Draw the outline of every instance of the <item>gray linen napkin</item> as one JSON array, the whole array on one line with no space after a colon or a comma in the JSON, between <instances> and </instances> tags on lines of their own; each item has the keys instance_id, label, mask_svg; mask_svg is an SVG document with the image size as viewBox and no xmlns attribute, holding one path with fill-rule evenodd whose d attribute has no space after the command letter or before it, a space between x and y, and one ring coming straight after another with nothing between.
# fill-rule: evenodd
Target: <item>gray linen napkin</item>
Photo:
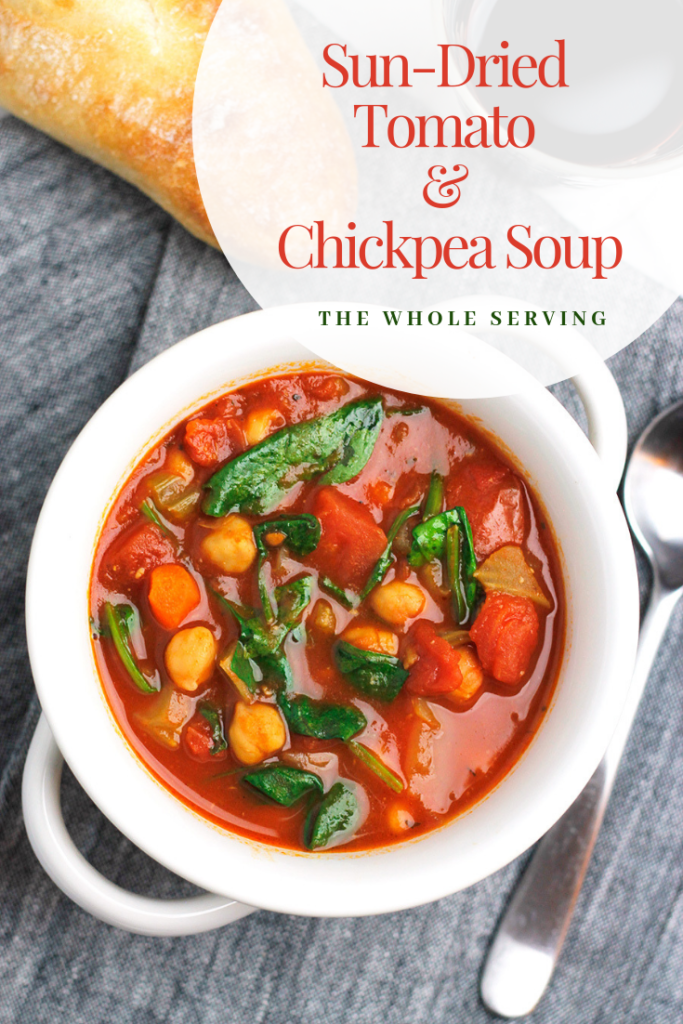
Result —
<instances>
[{"instance_id":1,"label":"gray linen napkin","mask_svg":"<svg viewBox=\"0 0 683 1024\"><path fill-rule=\"evenodd\" d=\"M128 935L95 921L60 894L36 862L23 831L19 797L21 768L38 713L26 654L23 619L24 574L32 530L49 482L72 440L96 408L127 375L159 351L196 330L256 307L221 256L197 242L133 189L13 119L5 117L0 123L0 508L2 602L0 606L0 1023L8 1024L378 1024L484 1024L491 1019L478 1000L478 977L489 939L526 858L521 859L471 889L426 907L380 918L322 921L259 913L221 931L184 939L160 940ZM683 692L681 617L679 613L658 661L631 740L555 982L531 1020L545 1024L674 1024L683 1018ZM642 338L610 361L626 401L632 440L654 414L683 393L683 302L679 302ZM98 812L67 774L63 792L67 821L80 850L109 878L140 893L173 897L193 890L132 847ZM570 408L577 408L569 385L555 389ZM53 596L58 614L59 580Z\"/></svg>"}]
</instances>

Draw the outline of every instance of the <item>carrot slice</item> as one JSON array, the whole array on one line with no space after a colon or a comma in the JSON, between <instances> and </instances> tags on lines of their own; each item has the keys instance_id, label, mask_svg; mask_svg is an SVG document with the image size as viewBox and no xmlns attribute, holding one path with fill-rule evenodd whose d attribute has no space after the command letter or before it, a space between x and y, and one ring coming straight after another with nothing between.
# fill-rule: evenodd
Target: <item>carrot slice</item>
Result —
<instances>
[{"instance_id":1,"label":"carrot slice","mask_svg":"<svg viewBox=\"0 0 683 1024\"><path fill-rule=\"evenodd\" d=\"M154 616L165 629L175 629L200 602L200 591L192 575L180 564L166 564L156 567L151 574L148 600Z\"/></svg>"}]
</instances>

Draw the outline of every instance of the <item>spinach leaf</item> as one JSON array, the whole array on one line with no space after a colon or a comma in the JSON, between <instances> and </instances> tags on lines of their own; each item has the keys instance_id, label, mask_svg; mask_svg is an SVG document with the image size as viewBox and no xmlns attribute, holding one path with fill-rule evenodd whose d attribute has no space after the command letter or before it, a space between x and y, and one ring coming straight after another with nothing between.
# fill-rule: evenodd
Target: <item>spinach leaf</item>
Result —
<instances>
[{"instance_id":1,"label":"spinach leaf","mask_svg":"<svg viewBox=\"0 0 683 1024\"><path fill-rule=\"evenodd\" d=\"M209 724L211 728L212 740L211 755L215 755L222 752L227 749L227 743L225 737L223 719L222 713L212 705L207 703L200 706L199 711Z\"/></svg>"},{"instance_id":2,"label":"spinach leaf","mask_svg":"<svg viewBox=\"0 0 683 1024\"><path fill-rule=\"evenodd\" d=\"M378 396L347 404L329 415L283 428L232 460L210 478L206 485L209 492L203 503L204 512L213 516L222 516L234 511L263 514L276 507L289 490L298 482L324 473L320 483L341 483L351 479L363 469L371 455L380 432L383 416L382 399Z\"/></svg>"},{"instance_id":3,"label":"spinach leaf","mask_svg":"<svg viewBox=\"0 0 683 1024\"><path fill-rule=\"evenodd\" d=\"M335 661L339 669L357 689L366 695L384 701L393 701L400 691L408 675L398 658L385 654L360 649L341 639L334 647Z\"/></svg>"},{"instance_id":4,"label":"spinach leaf","mask_svg":"<svg viewBox=\"0 0 683 1024\"><path fill-rule=\"evenodd\" d=\"M347 741L367 726L367 719L360 710L352 706L315 701L303 694L288 699L282 696L278 702L291 731L300 735L310 736L319 739L330 739L335 738Z\"/></svg>"},{"instance_id":5,"label":"spinach leaf","mask_svg":"<svg viewBox=\"0 0 683 1024\"><path fill-rule=\"evenodd\" d=\"M269 683L275 690L288 692L292 687L294 682L289 662L282 649L271 654L263 656L259 659L259 665L263 673L264 681Z\"/></svg>"},{"instance_id":6,"label":"spinach leaf","mask_svg":"<svg viewBox=\"0 0 683 1024\"><path fill-rule=\"evenodd\" d=\"M290 581L275 589L275 597L278 611L276 620L269 624L251 609L238 606L221 595L216 591L212 591L223 608L236 618L240 629L240 636L230 663L230 669L245 685L250 693L254 693L262 683L269 682L277 689L290 689L293 682L290 666L281 648L288 634L295 628L311 599L313 577L307 576Z\"/></svg>"},{"instance_id":7,"label":"spinach leaf","mask_svg":"<svg viewBox=\"0 0 683 1024\"><path fill-rule=\"evenodd\" d=\"M89 621L92 639L105 638L111 638L111 633L108 627L101 622L95 620L93 616L89 616Z\"/></svg>"},{"instance_id":8,"label":"spinach leaf","mask_svg":"<svg viewBox=\"0 0 683 1024\"><path fill-rule=\"evenodd\" d=\"M320 576L318 580L319 587L335 598L345 609L350 610L356 607L359 602L358 596L341 588L326 576Z\"/></svg>"},{"instance_id":9,"label":"spinach leaf","mask_svg":"<svg viewBox=\"0 0 683 1024\"><path fill-rule=\"evenodd\" d=\"M321 849L329 845L332 840L345 834L348 839L359 823L360 811L357 800L353 792L340 781L332 786L311 818L306 845L311 850Z\"/></svg>"},{"instance_id":10,"label":"spinach leaf","mask_svg":"<svg viewBox=\"0 0 683 1024\"><path fill-rule=\"evenodd\" d=\"M258 658L269 655L280 648L288 632L293 628L294 622L288 623L277 621L270 625L266 624L261 617L253 609L240 606L227 599L214 589L212 592L219 602L223 610L228 612L236 619L240 629L240 641L243 646L246 656L250 658ZM286 604L289 599L294 600L294 593L290 592L291 582L276 590L285 591L280 597Z\"/></svg>"},{"instance_id":11,"label":"spinach leaf","mask_svg":"<svg viewBox=\"0 0 683 1024\"><path fill-rule=\"evenodd\" d=\"M416 569L430 561L444 557L446 536L449 527L454 524L459 525L461 521L460 509L454 508L425 519L413 529L413 541L408 557L409 564Z\"/></svg>"},{"instance_id":12,"label":"spinach leaf","mask_svg":"<svg viewBox=\"0 0 683 1024\"><path fill-rule=\"evenodd\" d=\"M311 576L302 576L275 588L275 599L277 607L277 621L281 627L285 627L287 632L294 628L300 621L304 611L310 602L312 594L312 586L313 580Z\"/></svg>"},{"instance_id":13,"label":"spinach leaf","mask_svg":"<svg viewBox=\"0 0 683 1024\"><path fill-rule=\"evenodd\" d=\"M284 516L256 525L252 530L259 555L257 569L258 586L264 614L268 622L275 618L262 570L269 553L265 540L269 535L279 535L283 544L295 553L304 556L314 551L320 541L321 525L314 515L302 514L303 515Z\"/></svg>"},{"instance_id":14,"label":"spinach leaf","mask_svg":"<svg viewBox=\"0 0 683 1024\"><path fill-rule=\"evenodd\" d=\"M304 795L314 790L323 793L323 785L321 779L316 774L300 769L279 764L265 766L244 776L243 781L247 783L276 802L289 808Z\"/></svg>"},{"instance_id":15,"label":"spinach leaf","mask_svg":"<svg viewBox=\"0 0 683 1024\"><path fill-rule=\"evenodd\" d=\"M105 603L105 614L110 634L119 657L132 680L139 690L146 694L157 693L160 689L160 681L157 674L153 682L146 678L138 666L133 653L130 638L131 631L136 621L137 614L133 607L127 604L121 604L114 606L109 603Z\"/></svg>"},{"instance_id":16,"label":"spinach leaf","mask_svg":"<svg viewBox=\"0 0 683 1024\"><path fill-rule=\"evenodd\" d=\"M453 592L458 619L461 624L466 621L477 599L477 583L475 578L476 560L471 528L465 508L455 507L420 522L413 530L413 542L408 557L409 565L419 567L432 560L445 558L450 585Z\"/></svg>"},{"instance_id":17,"label":"spinach leaf","mask_svg":"<svg viewBox=\"0 0 683 1024\"><path fill-rule=\"evenodd\" d=\"M263 673L258 663L250 657L246 645L241 641L237 641L229 666L229 671L243 682L250 694L254 694L264 679Z\"/></svg>"},{"instance_id":18,"label":"spinach leaf","mask_svg":"<svg viewBox=\"0 0 683 1024\"><path fill-rule=\"evenodd\" d=\"M399 793L404 790L404 784L401 778L392 771L369 750L358 742L352 741L348 743L349 749L390 788L395 792Z\"/></svg>"},{"instance_id":19,"label":"spinach leaf","mask_svg":"<svg viewBox=\"0 0 683 1024\"><path fill-rule=\"evenodd\" d=\"M273 534L281 534L284 539L280 542L297 554L304 556L314 551L320 541L321 529L320 523L315 516L308 514L282 516L256 525L253 530L255 539L259 552L263 552L264 556L268 553L264 543L264 537Z\"/></svg>"},{"instance_id":20,"label":"spinach leaf","mask_svg":"<svg viewBox=\"0 0 683 1024\"><path fill-rule=\"evenodd\" d=\"M167 537L177 546L177 537L162 519L160 514L156 506L151 498L146 498L140 506L140 510L147 519L155 525Z\"/></svg>"},{"instance_id":21,"label":"spinach leaf","mask_svg":"<svg viewBox=\"0 0 683 1024\"><path fill-rule=\"evenodd\" d=\"M250 621L255 618L257 613L252 609L245 606L241 606L230 600L212 587L209 587L210 593L215 597L223 611L228 613L236 619L241 629Z\"/></svg>"},{"instance_id":22,"label":"spinach leaf","mask_svg":"<svg viewBox=\"0 0 683 1024\"><path fill-rule=\"evenodd\" d=\"M360 601L364 600L375 586L381 582L390 566L393 559L392 548L393 543L400 529L407 520L420 511L419 505L403 510L394 521L387 537L387 545L371 573L360 595Z\"/></svg>"}]
</instances>

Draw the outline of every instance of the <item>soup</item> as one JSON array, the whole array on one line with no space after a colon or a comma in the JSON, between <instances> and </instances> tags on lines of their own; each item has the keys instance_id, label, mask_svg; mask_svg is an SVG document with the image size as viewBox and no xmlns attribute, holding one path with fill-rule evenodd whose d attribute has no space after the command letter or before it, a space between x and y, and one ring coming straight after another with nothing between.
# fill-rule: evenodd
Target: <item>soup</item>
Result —
<instances>
[{"instance_id":1,"label":"soup","mask_svg":"<svg viewBox=\"0 0 683 1024\"><path fill-rule=\"evenodd\" d=\"M94 651L106 696L126 739L157 779L194 810L229 831L280 847L307 851L360 850L386 846L429 831L461 814L501 780L527 747L548 706L560 663L564 634L562 581L553 535L538 499L495 442L443 404L329 372L300 372L255 381L215 400L176 427L142 459L116 498L99 537L91 580L90 607Z\"/></svg>"}]
</instances>

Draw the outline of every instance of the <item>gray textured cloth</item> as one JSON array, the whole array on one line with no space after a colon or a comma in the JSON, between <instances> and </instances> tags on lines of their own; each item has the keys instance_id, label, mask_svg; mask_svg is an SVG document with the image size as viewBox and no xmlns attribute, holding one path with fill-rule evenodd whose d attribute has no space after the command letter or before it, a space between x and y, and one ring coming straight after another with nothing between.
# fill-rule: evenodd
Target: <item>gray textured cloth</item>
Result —
<instances>
[{"instance_id":1,"label":"gray textured cloth","mask_svg":"<svg viewBox=\"0 0 683 1024\"><path fill-rule=\"evenodd\" d=\"M38 713L25 650L23 618L24 573L33 526L48 485L71 441L96 408L127 374L168 345L207 325L255 307L220 255L196 242L134 190L11 118L0 121L0 465L2 557L0 751L0 1024L261 1024L484 1024L491 1019L477 998L479 974L491 934L524 863L523 858L469 890L426 907L386 917L330 921L292 918L261 912L223 930L187 939L159 940L127 935L95 921L60 893L39 868L24 834L19 801L21 767ZM531 1020L545 1024L673 1024L683 1019L683 719L681 618L679 614L659 658L635 728L554 983ZM626 400L632 438L656 412L683 394L683 303L679 303L641 339L610 362ZM172 896L192 890L137 851L101 816L67 774L63 792L67 822L80 849L107 877L137 892ZM572 405L569 387L559 388L560 397Z\"/></svg>"}]
</instances>

